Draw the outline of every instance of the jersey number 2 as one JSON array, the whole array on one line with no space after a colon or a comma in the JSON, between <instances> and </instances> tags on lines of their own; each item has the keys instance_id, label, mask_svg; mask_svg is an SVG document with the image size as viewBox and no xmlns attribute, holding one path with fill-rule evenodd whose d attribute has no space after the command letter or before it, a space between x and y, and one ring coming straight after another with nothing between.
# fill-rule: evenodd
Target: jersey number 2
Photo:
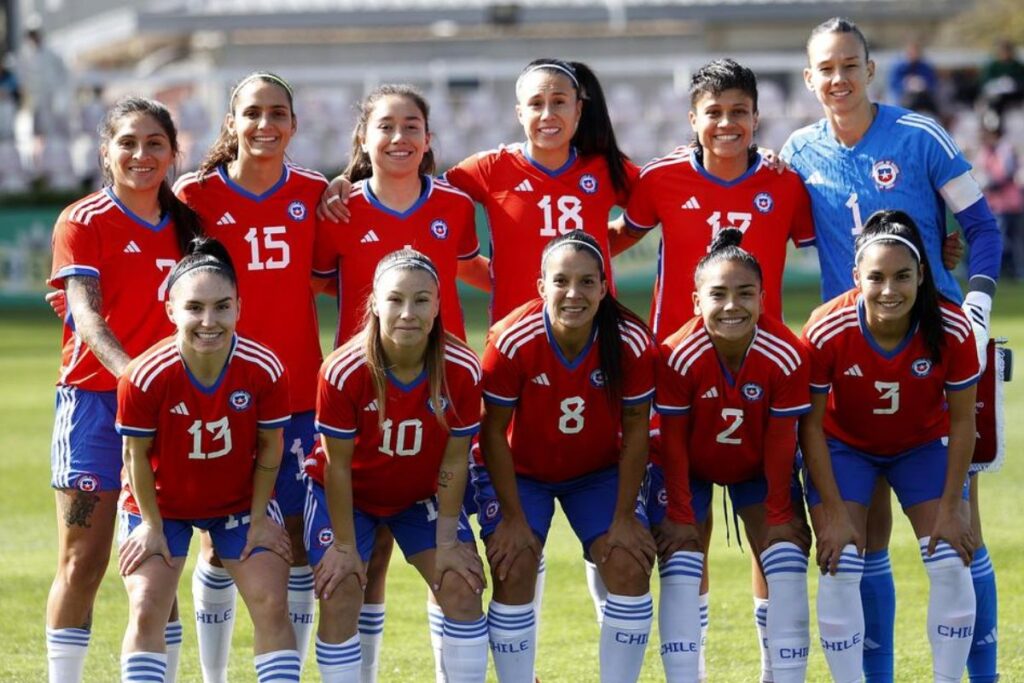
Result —
<instances>
[{"instance_id":1,"label":"jersey number 2","mask_svg":"<svg viewBox=\"0 0 1024 683\"><path fill-rule=\"evenodd\" d=\"M744 420L744 415L743 410L734 408L723 408L721 412L722 419L726 421L727 425L723 430L716 435L716 442L724 444L737 445L742 443L741 438L732 436L740 427Z\"/></svg>"}]
</instances>

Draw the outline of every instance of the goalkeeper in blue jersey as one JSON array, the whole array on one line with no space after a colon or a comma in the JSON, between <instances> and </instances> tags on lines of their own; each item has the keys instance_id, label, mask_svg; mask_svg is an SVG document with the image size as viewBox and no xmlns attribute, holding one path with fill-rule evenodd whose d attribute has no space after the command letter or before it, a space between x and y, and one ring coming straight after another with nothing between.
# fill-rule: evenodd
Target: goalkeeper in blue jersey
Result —
<instances>
[{"instance_id":1,"label":"goalkeeper in blue jersey","mask_svg":"<svg viewBox=\"0 0 1024 683\"><path fill-rule=\"evenodd\" d=\"M806 84L822 104L826 118L795 132L782 149L782 157L802 176L811 197L822 276L822 295L826 301L851 288L855 240L868 216L881 209L903 210L917 222L929 261L940 264L946 232L946 208L956 216L968 244L968 291L965 297L950 272L940 268L932 272L940 294L962 305L973 327L981 363L985 364L991 306L1002 255L1001 240L996 221L970 171L971 167L948 133L932 119L902 108L871 102L867 88L876 74L865 37L852 22L834 17L813 29L807 45L809 64L804 73ZM891 522L889 488L882 481L872 502L867 552L861 590L866 616L864 667L868 682L893 681L893 634L895 595L887 548ZM984 545L979 545L971 567L978 604L974 640L968 667L972 683L996 681L996 595L994 573ZM980 544L981 534L977 503L977 477L971 478L972 526Z\"/></svg>"}]
</instances>

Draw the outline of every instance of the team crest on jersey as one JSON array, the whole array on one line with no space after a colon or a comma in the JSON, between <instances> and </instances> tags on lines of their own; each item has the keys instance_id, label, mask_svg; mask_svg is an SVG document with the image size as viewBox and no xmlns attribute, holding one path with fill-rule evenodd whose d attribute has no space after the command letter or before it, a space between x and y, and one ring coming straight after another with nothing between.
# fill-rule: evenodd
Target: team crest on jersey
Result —
<instances>
[{"instance_id":1,"label":"team crest on jersey","mask_svg":"<svg viewBox=\"0 0 1024 683\"><path fill-rule=\"evenodd\" d=\"M661 487L657 493L657 500L660 507L667 507L668 501L667 488Z\"/></svg>"},{"instance_id":2,"label":"team crest on jersey","mask_svg":"<svg viewBox=\"0 0 1024 683\"><path fill-rule=\"evenodd\" d=\"M482 521L489 521L495 519L500 510L500 505L497 499L491 498L483 507L481 513Z\"/></svg>"},{"instance_id":3,"label":"team crest on jersey","mask_svg":"<svg viewBox=\"0 0 1024 683\"><path fill-rule=\"evenodd\" d=\"M238 390L229 395L229 403L233 409L240 412L249 408L252 402L252 397L249 392L242 390Z\"/></svg>"},{"instance_id":4,"label":"team crest on jersey","mask_svg":"<svg viewBox=\"0 0 1024 683\"><path fill-rule=\"evenodd\" d=\"M449 234L449 226L443 219L435 219L430 226L430 231L433 236L438 239L446 239Z\"/></svg>"},{"instance_id":5,"label":"team crest on jersey","mask_svg":"<svg viewBox=\"0 0 1024 683\"><path fill-rule=\"evenodd\" d=\"M76 482L76 488L84 492L95 492L99 487L99 481L97 477L91 474L87 474L79 477Z\"/></svg>"},{"instance_id":6,"label":"team crest on jersey","mask_svg":"<svg viewBox=\"0 0 1024 683\"><path fill-rule=\"evenodd\" d=\"M760 213L765 214L769 213L774 208L774 201L770 193L766 192L760 192L754 197L753 202L754 206Z\"/></svg>"},{"instance_id":7,"label":"team crest on jersey","mask_svg":"<svg viewBox=\"0 0 1024 683\"><path fill-rule=\"evenodd\" d=\"M589 195L592 195L596 193L598 189L598 182L595 176L588 174L584 174L579 181L579 186L582 191Z\"/></svg>"},{"instance_id":8,"label":"team crest on jersey","mask_svg":"<svg viewBox=\"0 0 1024 683\"><path fill-rule=\"evenodd\" d=\"M317 539L322 547L329 547L333 542L334 538L333 529L330 527L324 527L317 533Z\"/></svg>"},{"instance_id":9,"label":"team crest on jersey","mask_svg":"<svg viewBox=\"0 0 1024 683\"><path fill-rule=\"evenodd\" d=\"M443 396L440 396L439 399L442 411L443 412L447 412L449 406L449 402L447 398ZM427 408L431 414L435 414L434 407L429 397L428 396L427 403Z\"/></svg>"},{"instance_id":10,"label":"team crest on jersey","mask_svg":"<svg viewBox=\"0 0 1024 683\"><path fill-rule=\"evenodd\" d=\"M604 374L601 369L596 369L591 373L589 378L591 383L595 388L599 388L604 387L606 383L606 379Z\"/></svg>"},{"instance_id":11,"label":"team crest on jersey","mask_svg":"<svg viewBox=\"0 0 1024 683\"><path fill-rule=\"evenodd\" d=\"M764 391L760 384L749 382L741 386L741 393L744 398L749 401L758 401L763 395Z\"/></svg>"},{"instance_id":12,"label":"team crest on jersey","mask_svg":"<svg viewBox=\"0 0 1024 683\"><path fill-rule=\"evenodd\" d=\"M913 361L911 365L911 371L914 376L920 378L924 378L928 376L932 370L933 364L931 360L927 358L920 358Z\"/></svg>"},{"instance_id":13,"label":"team crest on jersey","mask_svg":"<svg viewBox=\"0 0 1024 683\"><path fill-rule=\"evenodd\" d=\"M893 161L884 160L876 162L872 167L871 175L879 189L892 189L895 185L900 171L897 165Z\"/></svg>"},{"instance_id":14,"label":"team crest on jersey","mask_svg":"<svg viewBox=\"0 0 1024 683\"><path fill-rule=\"evenodd\" d=\"M287 209L289 217L296 221L302 221L307 216L307 206L302 202L297 200L290 203Z\"/></svg>"}]
</instances>

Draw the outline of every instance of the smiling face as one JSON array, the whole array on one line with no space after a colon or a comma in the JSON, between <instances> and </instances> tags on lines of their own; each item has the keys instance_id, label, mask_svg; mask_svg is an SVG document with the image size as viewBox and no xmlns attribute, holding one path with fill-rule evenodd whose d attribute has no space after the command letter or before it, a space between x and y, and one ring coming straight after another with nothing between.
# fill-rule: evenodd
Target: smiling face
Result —
<instances>
[{"instance_id":1,"label":"smiling face","mask_svg":"<svg viewBox=\"0 0 1024 683\"><path fill-rule=\"evenodd\" d=\"M254 78L239 89L235 95L233 109L226 117L225 124L238 143L238 159L243 160L248 159L274 161L283 161L288 144L296 129L296 123L289 96L281 85Z\"/></svg>"},{"instance_id":2,"label":"smiling face","mask_svg":"<svg viewBox=\"0 0 1024 683\"><path fill-rule=\"evenodd\" d=\"M908 321L924 276L923 270L908 248L903 245L883 242L870 245L863 251L853 273L855 284L862 294L869 327L874 323L890 324Z\"/></svg>"},{"instance_id":3,"label":"smiling face","mask_svg":"<svg viewBox=\"0 0 1024 683\"><path fill-rule=\"evenodd\" d=\"M809 66L804 69L805 84L828 111L834 114L844 114L854 112L861 108L870 107L867 89L874 78L875 63L867 59L865 47L854 33L832 32L823 32L814 37L808 44Z\"/></svg>"},{"instance_id":4,"label":"smiling face","mask_svg":"<svg viewBox=\"0 0 1024 683\"><path fill-rule=\"evenodd\" d=\"M406 268L396 267L383 272L374 287L370 310L379 318L381 338L386 348L402 349L419 348L425 349L439 311L439 292L436 280L425 270L418 268Z\"/></svg>"},{"instance_id":5,"label":"smiling face","mask_svg":"<svg viewBox=\"0 0 1024 683\"><path fill-rule=\"evenodd\" d=\"M122 117L116 122L109 140L102 145L101 151L104 167L108 170L115 190L135 192L157 191L176 155L166 132L153 116L143 113L131 113Z\"/></svg>"},{"instance_id":6,"label":"smiling face","mask_svg":"<svg viewBox=\"0 0 1024 683\"><path fill-rule=\"evenodd\" d=\"M430 138L425 115L413 99L400 95L384 95L377 100L367 120L366 129L361 143L362 151L370 156L374 177L386 176L400 177L418 173L425 154L429 150Z\"/></svg>"},{"instance_id":7,"label":"smiling face","mask_svg":"<svg viewBox=\"0 0 1024 683\"><path fill-rule=\"evenodd\" d=\"M705 327L713 342L744 346L750 342L762 309L763 291L761 282L756 272L740 261L724 260L707 265L701 272L697 290L693 295L695 313L703 318Z\"/></svg>"},{"instance_id":8,"label":"smiling face","mask_svg":"<svg viewBox=\"0 0 1024 683\"><path fill-rule=\"evenodd\" d=\"M516 111L518 119L532 148L550 153L568 152L574 134L580 119L583 104L568 75L543 69L538 69L528 73L518 81L516 92L517 98Z\"/></svg>"},{"instance_id":9,"label":"smiling face","mask_svg":"<svg viewBox=\"0 0 1024 683\"><path fill-rule=\"evenodd\" d=\"M229 346L238 321L240 307L236 287L222 274L209 270L198 270L179 279L171 289L166 308L169 317L176 327L179 346L186 355L195 354L201 356L226 351Z\"/></svg>"},{"instance_id":10,"label":"smiling face","mask_svg":"<svg viewBox=\"0 0 1024 683\"><path fill-rule=\"evenodd\" d=\"M718 94L707 92L700 95L689 113L690 124L706 154L725 159L731 159L741 156L745 159L757 126L758 116L754 108L753 98L742 90L734 88L726 90Z\"/></svg>"},{"instance_id":11,"label":"smiling face","mask_svg":"<svg viewBox=\"0 0 1024 683\"><path fill-rule=\"evenodd\" d=\"M607 293L607 283L601 276L600 265L595 255L586 249L578 250L570 245L556 248L550 252L544 262L542 277L538 282L538 290L544 300L548 318L555 332L590 330L600 303Z\"/></svg>"}]
</instances>

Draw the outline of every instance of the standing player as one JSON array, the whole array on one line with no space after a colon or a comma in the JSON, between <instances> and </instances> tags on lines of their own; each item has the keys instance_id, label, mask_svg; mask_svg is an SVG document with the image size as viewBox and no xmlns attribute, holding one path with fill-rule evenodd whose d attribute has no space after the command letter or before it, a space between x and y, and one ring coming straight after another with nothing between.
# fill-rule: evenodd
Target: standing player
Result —
<instances>
[{"instance_id":1,"label":"standing player","mask_svg":"<svg viewBox=\"0 0 1024 683\"><path fill-rule=\"evenodd\" d=\"M254 623L255 666L259 683L298 682L301 665L287 611L286 588L290 542L284 529L271 516L273 487L281 460L282 427L290 420L286 370L274 354L262 345L234 334L240 309L234 269L224 247L214 240L196 241L190 253L175 266L168 278L166 312L177 328L177 334L154 345L127 366L118 383L117 432L124 436L126 482L123 502L119 568L129 597L129 621L122 648L122 682L165 681L164 622L174 600L194 526L207 531L232 578L236 579Z\"/></svg>"},{"instance_id":2,"label":"standing player","mask_svg":"<svg viewBox=\"0 0 1024 683\"><path fill-rule=\"evenodd\" d=\"M366 580L365 566L373 549L376 527L388 526L408 560L428 582L443 613L443 659L446 678L453 683L483 682L487 671L487 624L482 612L480 594L484 586L483 570L466 517L460 510L466 482L469 441L479 428L481 368L473 352L443 329L441 275L425 254L409 249L388 253L376 266L362 331L328 357L320 372L317 423L323 442L306 466L310 475L306 511L307 547L314 566L321 611L316 649L322 679L330 683L359 683L362 646L357 628Z\"/></svg>"},{"instance_id":3,"label":"standing player","mask_svg":"<svg viewBox=\"0 0 1024 683\"><path fill-rule=\"evenodd\" d=\"M489 608L490 642L499 681L517 683L533 681L536 635L533 601L539 559L557 498L582 545L586 556L594 559L609 590L601 632L600 663L601 681L634 682L640 674L653 613L648 584L655 546L646 525L636 517L637 494L644 475L656 352L644 325L609 295L604 255L597 240L579 229L551 240L543 255L538 289L542 298L521 306L491 329L484 358L484 415L480 446L497 498L496 504L481 504L481 532L486 542L495 594Z\"/></svg>"},{"instance_id":4,"label":"standing player","mask_svg":"<svg viewBox=\"0 0 1024 683\"><path fill-rule=\"evenodd\" d=\"M231 93L230 108L219 136L196 172L183 176L175 185L175 193L202 216L209 233L221 241L238 264L239 294L247 303L247 314L240 319L240 332L270 346L289 370L292 420L284 432L284 454L275 493L292 540L293 565L289 579L289 608L300 654L304 660L314 622L313 580L302 543L302 515L305 493L301 477L301 459L313 446L316 374L322 358L314 299L313 272L332 270L332 262L315 263L314 254L328 254L327 248L315 248L320 236L313 209L327 182L321 175L285 162L285 151L297 127L290 85L276 75L259 71L244 78ZM226 680L236 592L228 572L218 565L207 536L203 536L204 551L193 575L193 592L204 681L214 683Z\"/></svg>"},{"instance_id":5,"label":"standing player","mask_svg":"<svg viewBox=\"0 0 1024 683\"><path fill-rule=\"evenodd\" d=\"M51 461L58 517L58 568L47 601L47 653L50 681L77 683L81 678L90 637L93 603L109 560L122 462L120 437L115 433L116 379L129 361L172 330L160 306L166 295L168 274L190 238L200 231L197 216L173 196L165 177L178 152L177 135L171 116L161 103L140 98L123 98L110 109L100 128L102 170L107 187L65 208L58 220L53 235L53 270L48 284L66 292L68 312L65 322L61 373L58 383ZM168 626L169 642L180 641L180 624L176 618ZM177 646L169 651L174 666ZM170 610L159 618L166 623Z\"/></svg>"},{"instance_id":6,"label":"standing player","mask_svg":"<svg viewBox=\"0 0 1024 683\"><path fill-rule=\"evenodd\" d=\"M724 59L707 63L693 74L690 85L690 124L696 136L695 144L680 146L669 155L651 161L642 169L624 217L627 228L638 239L660 223L663 231L650 319L655 341L661 342L693 317L692 301L678 294L692 290L697 263L708 253L709 246L723 229L731 227L741 230L745 249L757 259L763 270L764 313L782 320L782 279L788 241L803 247L813 243L814 232L809 199L800 177L788 170L780 174L768 164L751 143L758 124L758 93L755 73L732 60ZM768 608L767 589L760 572L753 556L755 620L762 649L762 680L771 680L764 628L764 615ZM659 618L673 620L672 591L661 590ZM657 481L663 479L657 445L652 448L652 475ZM701 598L702 620L707 622L708 592L705 572ZM663 639L672 626L663 623L659 630ZM673 666L666 660L666 671Z\"/></svg>"},{"instance_id":7,"label":"standing player","mask_svg":"<svg viewBox=\"0 0 1024 683\"><path fill-rule=\"evenodd\" d=\"M711 505L712 483L725 485L758 555L768 588L766 638L772 675L777 683L801 682L805 679L809 641L806 574L809 539L802 518L794 513L791 492L797 417L809 411L808 370L797 339L778 319L760 314L764 293L761 267L751 254L739 248L742 232L728 227L720 231L695 269L693 303L698 315L665 339L661 346L662 364L658 379L656 408L660 414L665 488L668 496L667 517L660 525L659 549L663 562L662 574L677 575L688 567L699 571L700 559L683 562L671 555L692 538L691 524L703 522ZM670 681L688 681L696 678L696 659L678 656L695 645L692 634L698 625L696 596L683 590L700 581L691 577L682 587L673 580L668 587L675 599L672 609L687 608L685 615L671 614L673 630L662 636L664 643L681 645L664 660ZM681 623L687 615L693 624Z\"/></svg>"},{"instance_id":8,"label":"standing player","mask_svg":"<svg viewBox=\"0 0 1024 683\"><path fill-rule=\"evenodd\" d=\"M980 373L971 326L964 312L941 297L929 272L928 255L911 216L901 211L880 211L869 218L855 244L855 288L817 308L804 328L803 341L812 358L812 413L800 426L802 452L809 471L808 499L816 532L838 520L841 526L852 520L855 535L866 534L869 503L878 477L884 477L896 493L918 539L930 585L927 624L935 682L960 682L974 635L975 601L969 566L976 546L967 503L967 474L974 448L976 383ZM864 615L860 609L859 584L866 565L856 546L849 543L819 549L818 561L825 573L819 583L818 611L822 645L835 682L861 681Z\"/></svg>"},{"instance_id":9,"label":"standing player","mask_svg":"<svg viewBox=\"0 0 1024 683\"><path fill-rule=\"evenodd\" d=\"M807 45L809 65L804 72L806 84L822 104L826 118L793 134L781 153L806 182L814 212L824 300L830 299L850 289L855 237L862 231L862 218L882 209L900 209L913 216L930 262L939 264L946 230L946 209L954 213L969 245L968 294L964 298L952 274L941 268L931 273L940 294L962 305L972 325L982 367L989 334L989 317L1002 254L997 224L960 150L944 129L927 117L900 108L871 102L866 91L876 72L864 36L852 22L834 17L813 29ZM893 681L893 626L895 619L895 594L887 548L891 525L890 494L881 482L870 520L865 573L860 589L865 602L866 634L865 673L871 682ZM972 523L980 544L973 569L978 605L977 637L968 668L977 682L996 680L996 587L991 562L982 541L977 496L977 479L972 478Z\"/></svg>"}]
</instances>

